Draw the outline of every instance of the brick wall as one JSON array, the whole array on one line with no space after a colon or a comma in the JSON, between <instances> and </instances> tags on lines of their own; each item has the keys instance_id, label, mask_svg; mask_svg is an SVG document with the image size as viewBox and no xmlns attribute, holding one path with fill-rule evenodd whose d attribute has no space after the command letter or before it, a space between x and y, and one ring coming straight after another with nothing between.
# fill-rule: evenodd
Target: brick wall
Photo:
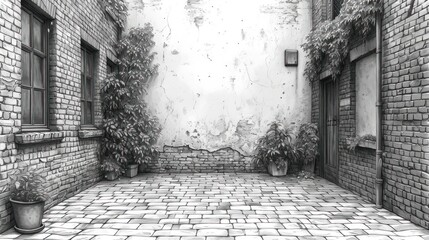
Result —
<instances>
[{"instance_id":1,"label":"brick wall","mask_svg":"<svg viewBox=\"0 0 429 240\"><path fill-rule=\"evenodd\" d=\"M384 153L385 152L383 173L384 183L384 207L424 227L429 228L429 107L429 31L428 18L429 1L416 1L412 14L408 18L408 12L410 5L410 1L404 0L388 0L384 2L383 37L383 50L384 54L383 63L383 86L382 90L383 110Z\"/></svg>"},{"instance_id":2,"label":"brick wall","mask_svg":"<svg viewBox=\"0 0 429 240\"><path fill-rule=\"evenodd\" d=\"M373 201L374 197L375 160L375 149L357 147L354 152L348 149L350 142L356 135L356 94L355 69L355 63L347 61L345 65L339 81L339 159L339 177L338 181L339 185L356 193L372 201Z\"/></svg>"},{"instance_id":3,"label":"brick wall","mask_svg":"<svg viewBox=\"0 0 429 240\"><path fill-rule=\"evenodd\" d=\"M384 2L383 33L383 81L382 85L383 111L383 145L384 149L383 168L383 206L388 209L411 221L424 227L429 227L429 116L428 112L429 98L429 32L428 17L429 1L417 1L411 16L407 16L411 1L403 0L389 0ZM354 70L354 63L347 62L339 80L339 99L340 103L339 112L339 185L355 192L373 201L374 199L375 157L374 147L357 148L355 152L347 150L349 139L354 138L356 131L356 104ZM319 123L319 82L314 82L312 86L312 121ZM321 22L322 17L318 10L313 10L313 23ZM351 48L357 47L363 43L365 39L355 38ZM313 7L325 7L322 5L315 5L313 0ZM369 35L366 40L372 39L375 35Z\"/></svg>"},{"instance_id":4,"label":"brick wall","mask_svg":"<svg viewBox=\"0 0 429 240\"><path fill-rule=\"evenodd\" d=\"M105 77L107 56L113 57L112 44L116 39L118 29L115 23L106 16L97 0L80 1L78 5L73 1L50 0L34 1L22 1L24 3L30 3L36 11L52 19L49 37L49 90L48 115L50 132L39 133L35 132L23 133L21 125L21 0L2 0L0 4L0 101L1 105L0 110L0 233L12 225L11 207L8 201L9 195L9 177L14 169L26 167L33 171L41 171L49 183L48 191L51 197L47 204L47 208L72 195L90 186L101 179L99 157L99 139L86 137L100 136L99 131L80 131L80 99L81 95L80 82L81 57L80 53L81 39L91 44L96 49L95 120L96 127L100 125L101 119L99 89L101 79Z\"/></svg>"},{"instance_id":5,"label":"brick wall","mask_svg":"<svg viewBox=\"0 0 429 240\"><path fill-rule=\"evenodd\" d=\"M338 98L339 104L338 140L339 144L338 149L338 184L372 201L374 189L373 185L375 173L375 150L366 148L357 147L355 151L348 150L350 140L356 136L356 106L355 93L356 89L354 77L354 64L348 61L344 65L343 71L339 79L339 94ZM311 83L312 87L312 104L311 108L312 116L312 122L320 125L320 107L321 81L316 81ZM330 5L332 1L314 1L318 3L312 7L319 7L323 10L313 10L313 13L324 12L323 14L313 15L313 22L318 24L323 21L327 20L327 16L331 15L331 9ZM360 37L353 37L352 47L357 47L365 41ZM316 167L320 169L322 163L318 162ZM373 38L372 33L367 39ZM318 173L323 176L323 172Z\"/></svg>"},{"instance_id":6,"label":"brick wall","mask_svg":"<svg viewBox=\"0 0 429 240\"><path fill-rule=\"evenodd\" d=\"M169 146L165 146L157 159L147 164L145 167L145 172L154 172L158 173L173 172L175 173L180 172L184 173L189 172L266 172L266 170L257 167L254 162L251 156L245 156L237 151L230 148L225 148L212 152L201 149L193 149L188 146L175 147Z\"/></svg>"}]
</instances>

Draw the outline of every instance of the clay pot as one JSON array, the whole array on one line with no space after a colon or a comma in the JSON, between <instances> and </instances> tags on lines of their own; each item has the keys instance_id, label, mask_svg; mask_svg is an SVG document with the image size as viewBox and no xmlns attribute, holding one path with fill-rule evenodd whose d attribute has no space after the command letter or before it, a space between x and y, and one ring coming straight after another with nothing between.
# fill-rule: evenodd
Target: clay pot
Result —
<instances>
[{"instance_id":1,"label":"clay pot","mask_svg":"<svg viewBox=\"0 0 429 240\"><path fill-rule=\"evenodd\" d=\"M284 168L282 168L278 169L276 164L275 164L271 162L268 165L268 173L273 176L278 177L282 176L286 176L288 168L288 164L287 161Z\"/></svg>"},{"instance_id":2,"label":"clay pot","mask_svg":"<svg viewBox=\"0 0 429 240\"><path fill-rule=\"evenodd\" d=\"M42 223L43 218L45 201L29 202L23 202L10 199L12 206L16 225L15 226L15 230L20 233L25 234L30 234L40 232L45 227Z\"/></svg>"},{"instance_id":3,"label":"clay pot","mask_svg":"<svg viewBox=\"0 0 429 240\"><path fill-rule=\"evenodd\" d=\"M137 175L138 171L138 164L130 164L129 166L128 164L126 171L125 170L125 175L130 178L135 177Z\"/></svg>"},{"instance_id":4,"label":"clay pot","mask_svg":"<svg viewBox=\"0 0 429 240\"><path fill-rule=\"evenodd\" d=\"M110 181L116 180L119 176L118 175L115 171L110 171L105 173L105 178Z\"/></svg>"}]
</instances>

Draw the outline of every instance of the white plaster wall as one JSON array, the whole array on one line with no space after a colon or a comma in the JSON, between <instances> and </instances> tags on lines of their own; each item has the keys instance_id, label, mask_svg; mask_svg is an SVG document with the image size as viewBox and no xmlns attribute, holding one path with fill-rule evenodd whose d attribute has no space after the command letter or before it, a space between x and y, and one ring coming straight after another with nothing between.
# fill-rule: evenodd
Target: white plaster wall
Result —
<instances>
[{"instance_id":1,"label":"white plaster wall","mask_svg":"<svg viewBox=\"0 0 429 240\"><path fill-rule=\"evenodd\" d=\"M356 134L359 136L363 136L369 134L376 136L376 68L376 54L372 54L368 56L361 59L356 62L356 130Z\"/></svg>"},{"instance_id":2,"label":"white plaster wall","mask_svg":"<svg viewBox=\"0 0 429 240\"><path fill-rule=\"evenodd\" d=\"M143 26L145 22L150 22L154 28L156 46L154 51L158 53L155 61L159 66L159 76L152 82L147 99L152 110L160 120L163 129L157 145L171 145L175 146L188 145L192 147L213 150L225 147L231 147L245 154L252 154L256 139L265 132L269 123L276 120L290 124L310 121L310 86L303 76L305 61L305 55L300 46L311 28L311 6L309 0L128 0L130 12L127 27ZM299 49L299 67L284 67L284 49Z\"/></svg>"}]
</instances>

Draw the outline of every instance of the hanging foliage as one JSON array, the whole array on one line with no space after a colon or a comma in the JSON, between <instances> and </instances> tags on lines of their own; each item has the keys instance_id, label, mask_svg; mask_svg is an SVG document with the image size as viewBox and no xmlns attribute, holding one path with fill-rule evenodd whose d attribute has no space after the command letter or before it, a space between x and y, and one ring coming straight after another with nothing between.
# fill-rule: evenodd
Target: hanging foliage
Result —
<instances>
[{"instance_id":1,"label":"hanging foliage","mask_svg":"<svg viewBox=\"0 0 429 240\"><path fill-rule=\"evenodd\" d=\"M119 72L108 76L103 83L101 91L102 101L102 108L104 116L103 123L104 135L102 143L103 151L105 159L104 170L107 171L112 167L117 166L123 168L128 164L133 163L141 163L146 162L155 157L157 152L154 146L157 140L160 131L160 127L157 119L150 114L144 99L149 82L157 72L157 66L153 65L154 54L151 50L154 45L153 39L153 28L148 24L143 28L132 28L129 32L117 45L117 51L119 55L117 62L119 68ZM111 161L115 164L106 164Z\"/></svg>"},{"instance_id":2,"label":"hanging foliage","mask_svg":"<svg viewBox=\"0 0 429 240\"><path fill-rule=\"evenodd\" d=\"M112 16L115 20L118 25L122 28L124 28L127 17L127 6L125 0L99 0L104 10L114 16Z\"/></svg>"},{"instance_id":3,"label":"hanging foliage","mask_svg":"<svg viewBox=\"0 0 429 240\"><path fill-rule=\"evenodd\" d=\"M362 36L367 36L375 26L375 15L382 12L382 0L345 0L338 16L333 21L326 21L310 32L302 46L308 57L304 73L310 81L317 80L325 64L331 72L334 79L338 78L341 73L343 65L349 52L352 34L356 33Z\"/></svg>"}]
</instances>

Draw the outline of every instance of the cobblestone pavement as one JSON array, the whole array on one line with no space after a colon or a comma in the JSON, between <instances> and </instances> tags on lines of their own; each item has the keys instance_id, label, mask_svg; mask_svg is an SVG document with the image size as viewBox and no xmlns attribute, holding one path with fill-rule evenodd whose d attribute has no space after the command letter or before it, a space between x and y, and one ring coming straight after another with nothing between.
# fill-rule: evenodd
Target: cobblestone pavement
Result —
<instances>
[{"instance_id":1,"label":"cobblestone pavement","mask_svg":"<svg viewBox=\"0 0 429 240\"><path fill-rule=\"evenodd\" d=\"M112 182L101 182L95 186L51 208L45 215L45 229L41 233L30 236L19 235L12 229L0 235L0 239L99 239L103 240L114 239L198 240L202 239L213 240L246 240L261 239L265 240L298 239L429 239L429 231L415 225L385 210L381 210L356 195L320 178L313 180L301 180L294 177L277 178L264 174L145 174L138 177Z\"/></svg>"}]
</instances>

